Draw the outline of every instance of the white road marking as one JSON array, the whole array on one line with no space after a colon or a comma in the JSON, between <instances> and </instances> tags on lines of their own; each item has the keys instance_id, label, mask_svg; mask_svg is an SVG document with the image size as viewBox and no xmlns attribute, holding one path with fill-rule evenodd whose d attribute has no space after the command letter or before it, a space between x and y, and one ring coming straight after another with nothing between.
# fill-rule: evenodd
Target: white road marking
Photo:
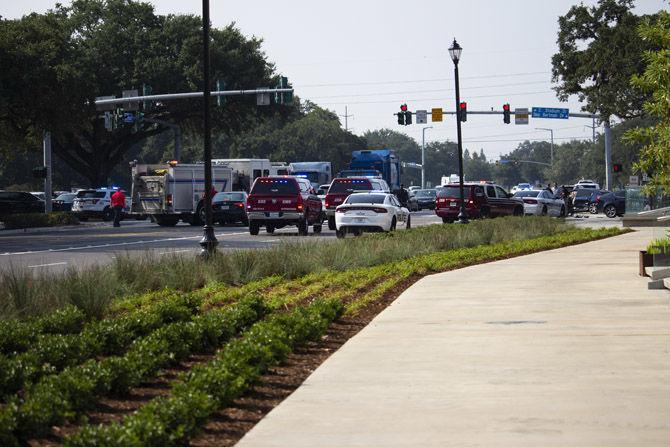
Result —
<instances>
[{"instance_id":1,"label":"white road marking","mask_svg":"<svg viewBox=\"0 0 670 447\"><path fill-rule=\"evenodd\" d=\"M22 255L29 254L34 254L54 252L58 252L91 249L108 247L125 246L152 243L168 242L185 240L202 239L202 234L197 236L193 236L178 238L169 238L141 241L123 242L110 244L90 245L75 247L71 247L56 249L52 249L18 252L8 252L0 254L0 256ZM249 234L246 232L239 232L235 233L221 233L215 236L220 237L239 235L244 235Z\"/></svg>"},{"instance_id":2,"label":"white road marking","mask_svg":"<svg viewBox=\"0 0 670 447\"><path fill-rule=\"evenodd\" d=\"M65 265L68 263L66 262L59 262L55 263L52 263L36 265L31 265L27 267L29 268L33 268L44 267L60 265Z\"/></svg>"},{"instance_id":3,"label":"white road marking","mask_svg":"<svg viewBox=\"0 0 670 447\"><path fill-rule=\"evenodd\" d=\"M157 253L160 255L172 254L176 253L187 252L193 251L195 249L186 249L182 250L178 250L163 252Z\"/></svg>"}]
</instances>

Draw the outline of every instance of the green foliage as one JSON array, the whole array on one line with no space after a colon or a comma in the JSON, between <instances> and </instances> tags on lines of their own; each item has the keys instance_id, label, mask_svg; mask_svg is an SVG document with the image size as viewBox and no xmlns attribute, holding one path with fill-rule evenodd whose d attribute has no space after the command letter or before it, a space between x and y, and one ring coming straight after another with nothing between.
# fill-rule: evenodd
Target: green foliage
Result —
<instances>
[{"instance_id":1,"label":"green foliage","mask_svg":"<svg viewBox=\"0 0 670 447\"><path fill-rule=\"evenodd\" d=\"M243 333L240 338L227 344L212 362L195 367L183 375L183 380L174 387L171 396L164 398L158 398L139 409L136 413L126 417L119 423L95 427L87 426L65 440L65 446L135 446L158 445L165 446L182 445L215 410L225 406L245 391L271 366L284 359L295 347L312 340L318 340L331 322L341 314L343 307L338 300L319 300L305 308L298 308L287 314L272 315L267 320L257 323Z\"/></svg>"},{"instance_id":2,"label":"green foliage","mask_svg":"<svg viewBox=\"0 0 670 447\"><path fill-rule=\"evenodd\" d=\"M2 220L6 229L18 229L40 227L49 227L67 225L78 225L79 221L74 214L65 212L53 212L48 214L38 213L34 213L14 214L2 217Z\"/></svg>"},{"instance_id":3,"label":"green foliage","mask_svg":"<svg viewBox=\"0 0 670 447\"><path fill-rule=\"evenodd\" d=\"M631 84L652 95L644 106L645 111L660 120L655 125L632 130L626 135L629 141L640 143L645 145L641 153L639 162L635 167L651 175L651 181L647 186L649 191L655 191L658 186L666 191L670 191L670 14L666 11L660 11L657 21L646 20L639 26L639 33L642 39L658 49L645 52L647 67L643 74L633 77Z\"/></svg>"},{"instance_id":4,"label":"green foliage","mask_svg":"<svg viewBox=\"0 0 670 447\"><path fill-rule=\"evenodd\" d=\"M559 27L558 40L559 52L552 57L552 81L560 83L555 89L559 98L564 101L571 95L577 95L580 101L585 101L584 110L599 114L607 120L611 116L626 118L640 115L645 97L640 90L631 85L629 81L632 75L642 73L646 64L642 56L644 51L651 47L637 35L637 27L642 18L632 13L633 0L599 0L597 5L590 7L581 4L572 6L566 15L559 18Z\"/></svg>"},{"instance_id":5,"label":"green foliage","mask_svg":"<svg viewBox=\"0 0 670 447\"><path fill-rule=\"evenodd\" d=\"M8 320L0 321L0 353L4 354L8 354L12 352L22 352L30 348L35 342L39 334L61 334L76 333L80 331L85 320L85 315L81 310L73 306L68 306L40 318L27 321L13 320Z\"/></svg>"}]
</instances>

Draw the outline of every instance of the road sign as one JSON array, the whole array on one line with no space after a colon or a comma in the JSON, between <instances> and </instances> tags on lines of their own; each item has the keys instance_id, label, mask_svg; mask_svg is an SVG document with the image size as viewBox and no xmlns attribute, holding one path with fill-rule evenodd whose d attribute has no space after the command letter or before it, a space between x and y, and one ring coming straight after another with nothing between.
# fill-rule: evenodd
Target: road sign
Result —
<instances>
[{"instance_id":1,"label":"road sign","mask_svg":"<svg viewBox=\"0 0 670 447\"><path fill-rule=\"evenodd\" d=\"M137 101L133 101L131 102L124 102L123 105L123 109L126 111L135 111L139 109L139 105ZM137 88L132 90L123 90L122 93L122 97L125 98L129 98L136 97L138 96L138 92Z\"/></svg>"},{"instance_id":2,"label":"road sign","mask_svg":"<svg viewBox=\"0 0 670 447\"><path fill-rule=\"evenodd\" d=\"M114 104L109 104L97 105L96 103L96 110L99 111L113 111L118 107ZM112 95L110 96L100 96L95 98L97 102L97 100L115 99L116 97Z\"/></svg>"},{"instance_id":3,"label":"road sign","mask_svg":"<svg viewBox=\"0 0 670 447\"><path fill-rule=\"evenodd\" d=\"M432 108L431 113L431 118L432 122L439 122L443 121L443 112L442 108Z\"/></svg>"},{"instance_id":4,"label":"road sign","mask_svg":"<svg viewBox=\"0 0 670 447\"><path fill-rule=\"evenodd\" d=\"M629 185L632 186L639 186L639 177L637 176L629 176Z\"/></svg>"},{"instance_id":5,"label":"road sign","mask_svg":"<svg viewBox=\"0 0 670 447\"><path fill-rule=\"evenodd\" d=\"M525 125L529 124L529 113L528 108L515 108L515 124L518 125Z\"/></svg>"},{"instance_id":6,"label":"road sign","mask_svg":"<svg viewBox=\"0 0 670 447\"><path fill-rule=\"evenodd\" d=\"M258 93L256 97L258 106L265 106L270 105L271 101L270 93Z\"/></svg>"},{"instance_id":7,"label":"road sign","mask_svg":"<svg viewBox=\"0 0 670 447\"><path fill-rule=\"evenodd\" d=\"M135 114L133 113L127 112L123 114L123 122L131 124L135 122Z\"/></svg>"},{"instance_id":8,"label":"road sign","mask_svg":"<svg viewBox=\"0 0 670 447\"><path fill-rule=\"evenodd\" d=\"M569 119L569 109L559 108L552 108L536 107L532 107L532 118L541 118L564 119Z\"/></svg>"},{"instance_id":9,"label":"road sign","mask_svg":"<svg viewBox=\"0 0 670 447\"><path fill-rule=\"evenodd\" d=\"M416 113L416 123L419 124L426 124L427 122L427 111L425 110L417 110Z\"/></svg>"}]
</instances>

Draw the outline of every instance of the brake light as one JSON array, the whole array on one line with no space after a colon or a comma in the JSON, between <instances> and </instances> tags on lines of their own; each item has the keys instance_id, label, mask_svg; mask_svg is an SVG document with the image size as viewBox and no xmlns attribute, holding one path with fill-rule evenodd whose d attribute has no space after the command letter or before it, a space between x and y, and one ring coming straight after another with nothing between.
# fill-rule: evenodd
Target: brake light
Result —
<instances>
[{"instance_id":1,"label":"brake light","mask_svg":"<svg viewBox=\"0 0 670 447\"><path fill-rule=\"evenodd\" d=\"M336 212L339 213L346 213L347 211L347 209L345 208L340 208L336 209Z\"/></svg>"},{"instance_id":2,"label":"brake light","mask_svg":"<svg viewBox=\"0 0 670 447\"><path fill-rule=\"evenodd\" d=\"M325 200L325 207L328 208L330 207L330 199L328 195L326 195Z\"/></svg>"},{"instance_id":3,"label":"brake light","mask_svg":"<svg viewBox=\"0 0 670 447\"><path fill-rule=\"evenodd\" d=\"M523 199L524 202L530 204L536 204L538 203L537 199Z\"/></svg>"},{"instance_id":4,"label":"brake light","mask_svg":"<svg viewBox=\"0 0 670 447\"><path fill-rule=\"evenodd\" d=\"M173 198L172 194L168 194L166 197L166 202L167 206L172 206L173 202Z\"/></svg>"},{"instance_id":5,"label":"brake light","mask_svg":"<svg viewBox=\"0 0 670 447\"><path fill-rule=\"evenodd\" d=\"M244 208L244 204L242 203L235 203L235 206L239 208Z\"/></svg>"},{"instance_id":6,"label":"brake light","mask_svg":"<svg viewBox=\"0 0 670 447\"><path fill-rule=\"evenodd\" d=\"M375 213L386 213L388 212L387 209L383 208L375 208L373 209Z\"/></svg>"},{"instance_id":7,"label":"brake light","mask_svg":"<svg viewBox=\"0 0 670 447\"><path fill-rule=\"evenodd\" d=\"M298 195L296 207L296 209L298 212L302 212L304 207L303 206L303 200L301 195Z\"/></svg>"}]
</instances>

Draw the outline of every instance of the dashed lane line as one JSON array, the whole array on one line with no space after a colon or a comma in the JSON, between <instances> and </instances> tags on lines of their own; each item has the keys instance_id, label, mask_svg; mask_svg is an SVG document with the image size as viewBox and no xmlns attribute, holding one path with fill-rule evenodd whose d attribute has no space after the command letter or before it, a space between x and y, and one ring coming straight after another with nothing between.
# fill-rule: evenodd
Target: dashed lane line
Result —
<instances>
[{"instance_id":1,"label":"dashed lane line","mask_svg":"<svg viewBox=\"0 0 670 447\"><path fill-rule=\"evenodd\" d=\"M27 267L29 268L33 268L46 267L60 265L65 265L68 263L66 262L58 262L54 263L43 264L35 265L31 265Z\"/></svg>"}]
</instances>

